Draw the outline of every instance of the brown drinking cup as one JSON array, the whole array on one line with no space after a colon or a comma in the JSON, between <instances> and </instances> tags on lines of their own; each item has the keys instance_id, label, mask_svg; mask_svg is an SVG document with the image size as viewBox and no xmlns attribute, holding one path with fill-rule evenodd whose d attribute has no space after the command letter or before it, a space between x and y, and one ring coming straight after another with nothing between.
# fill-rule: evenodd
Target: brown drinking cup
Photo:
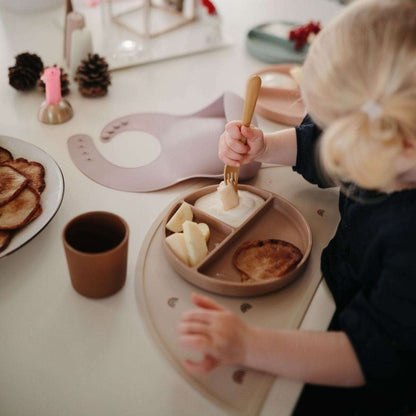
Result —
<instances>
[{"instance_id":1,"label":"brown drinking cup","mask_svg":"<svg viewBox=\"0 0 416 416\"><path fill-rule=\"evenodd\" d=\"M126 280L128 243L129 229L127 224L121 217L109 212L94 211L77 216L68 223L63 231L62 238L72 285L79 294L92 298L100 298L112 295L122 288Z\"/></svg>"}]
</instances>

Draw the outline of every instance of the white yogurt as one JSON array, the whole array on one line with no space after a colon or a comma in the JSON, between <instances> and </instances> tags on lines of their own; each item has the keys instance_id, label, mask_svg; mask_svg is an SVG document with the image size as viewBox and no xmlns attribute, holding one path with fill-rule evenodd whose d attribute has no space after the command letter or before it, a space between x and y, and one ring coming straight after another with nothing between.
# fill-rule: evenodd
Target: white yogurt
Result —
<instances>
[{"instance_id":1,"label":"white yogurt","mask_svg":"<svg viewBox=\"0 0 416 416\"><path fill-rule=\"evenodd\" d=\"M238 227L260 206L264 203L264 199L248 191L238 190L239 201L239 205L226 211L223 208L222 202L219 194L217 191L203 196L195 202L194 206L204 212L212 216L233 227Z\"/></svg>"}]
</instances>

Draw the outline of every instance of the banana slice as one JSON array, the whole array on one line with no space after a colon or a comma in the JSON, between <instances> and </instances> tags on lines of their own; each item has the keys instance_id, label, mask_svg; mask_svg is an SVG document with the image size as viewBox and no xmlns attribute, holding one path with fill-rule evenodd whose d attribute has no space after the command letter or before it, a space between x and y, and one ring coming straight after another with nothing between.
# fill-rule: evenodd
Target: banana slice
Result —
<instances>
[{"instance_id":1,"label":"banana slice","mask_svg":"<svg viewBox=\"0 0 416 416\"><path fill-rule=\"evenodd\" d=\"M185 242L184 234L182 233L174 233L167 237L166 238L166 242L168 245L172 250L177 257L184 263L188 265L189 265L189 257L187 248Z\"/></svg>"},{"instance_id":2,"label":"banana slice","mask_svg":"<svg viewBox=\"0 0 416 416\"><path fill-rule=\"evenodd\" d=\"M230 182L226 185L223 180L219 185L217 189L218 192L221 200L224 211L227 211L238 206L239 204L239 198L238 194L231 182Z\"/></svg>"},{"instance_id":3,"label":"banana slice","mask_svg":"<svg viewBox=\"0 0 416 416\"><path fill-rule=\"evenodd\" d=\"M183 231L182 225L186 220L192 221L193 217L192 207L187 203L183 202L176 212L171 218L166 225L167 229L173 232L179 232Z\"/></svg>"},{"instance_id":4,"label":"banana slice","mask_svg":"<svg viewBox=\"0 0 416 416\"><path fill-rule=\"evenodd\" d=\"M209 226L205 223L197 223L198 227L204 236L206 242L208 242L208 241L210 237L210 231Z\"/></svg>"},{"instance_id":5,"label":"banana slice","mask_svg":"<svg viewBox=\"0 0 416 416\"><path fill-rule=\"evenodd\" d=\"M208 250L205 238L202 232L196 223L189 221L185 221L183 224L183 229L185 242L186 246L189 256L189 264L194 267L197 264L208 254Z\"/></svg>"}]
</instances>

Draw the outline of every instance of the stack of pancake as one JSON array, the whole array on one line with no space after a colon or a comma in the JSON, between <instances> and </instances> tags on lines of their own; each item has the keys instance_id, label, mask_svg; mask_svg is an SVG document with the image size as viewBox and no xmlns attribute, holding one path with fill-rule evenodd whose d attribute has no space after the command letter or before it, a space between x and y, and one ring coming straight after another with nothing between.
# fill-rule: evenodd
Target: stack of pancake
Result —
<instances>
[{"instance_id":1,"label":"stack of pancake","mask_svg":"<svg viewBox=\"0 0 416 416\"><path fill-rule=\"evenodd\" d=\"M20 229L33 220L41 215L42 211L41 202L41 194L45 187L45 172L44 168L40 163L20 158L14 159L13 155L5 148L0 147L0 251L4 250L7 246L16 230Z\"/></svg>"}]
</instances>

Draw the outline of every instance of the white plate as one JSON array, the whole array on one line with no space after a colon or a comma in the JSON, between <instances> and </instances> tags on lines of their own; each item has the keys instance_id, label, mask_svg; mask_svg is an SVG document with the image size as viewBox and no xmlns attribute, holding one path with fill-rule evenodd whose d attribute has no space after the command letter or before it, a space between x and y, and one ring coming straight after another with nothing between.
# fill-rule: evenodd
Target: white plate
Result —
<instances>
[{"instance_id":1,"label":"white plate","mask_svg":"<svg viewBox=\"0 0 416 416\"><path fill-rule=\"evenodd\" d=\"M64 191L64 179L60 168L53 158L44 151L37 147L27 142L14 138L0 135L0 146L10 151L15 159L21 157L25 158L29 161L35 161L42 164L45 169L45 178L46 186L41 195L42 214L36 219L20 229L13 235L7 248L0 253L0 258L7 256L21 247L37 235L43 229L47 226L58 210L62 202Z\"/></svg>"}]
</instances>

